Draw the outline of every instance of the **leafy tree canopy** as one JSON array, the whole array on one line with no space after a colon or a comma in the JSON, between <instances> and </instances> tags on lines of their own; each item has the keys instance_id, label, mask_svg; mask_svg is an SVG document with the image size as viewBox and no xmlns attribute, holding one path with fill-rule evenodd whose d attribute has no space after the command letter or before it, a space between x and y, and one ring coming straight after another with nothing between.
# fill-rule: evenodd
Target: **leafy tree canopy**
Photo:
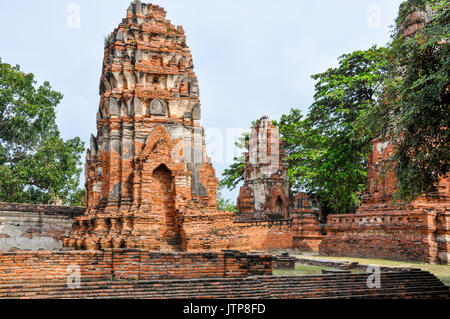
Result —
<instances>
[{"instance_id":1,"label":"leafy tree canopy","mask_svg":"<svg viewBox=\"0 0 450 319\"><path fill-rule=\"evenodd\" d=\"M329 69L323 73L311 76L316 81L314 101L307 116L303 119L300 111L294 109L288 114L281 117L279 124L280 132L285 142L290 167L289 174L293 188L302 189L314 194L320 200L322 204L336 212L352 212L359 206L358 194L365 190L367 160L371 147L370 141L377 136L376 126L368 116L376 104L381 91L386 61L386 49L373 47L365 51L357 51L340 57L338 67Z\"/></svg>"},{"instance_id":2,"label":"leafy tree canopy","mask_svg":"<svg viewBox=\"0 0 450 319\"><path fill-rule=\"evenodd\" d=\"M393 141L395 152L388 167L393 167L397 177L399 189L396 197L409 202L423 194L436 194L439 179L448 174L450 165L450 140L449 136L450 114L449 100L450 94L450 46L449 42L450 12L447 0L409 0L402 4L393 34L392 42L385 48L373 47L365 51L357 51L340 57L338 67L329 69L323 73L311 76L316 80L314 102L305 117L298 109L292 109L289 114L283 115L277 124L284 139L290 167L288 173L294 189L307 191L314 194L324 206L335 212L351 212L360 205L358 195L365 190L367 165L372 139L380 135ZM223 186L234 188L244 178L244 158L240 158L224 173ZM424 27L412 36L404 37L404 25L408 18L408 23L417 24L424 22ZM411 20L410 13L420 10L424 13Z\"/></svg>"},{"instance_id":3,"label":"leafy tree canopy","mask_svg":"<svg viewBox=\"0 0 450 319\"><path fill-rule=\"evenodd\" d=\"M386 103L381 103L378 112L384 124L384 131L395 143L395 153L392 159L393 166L397 177L399 189L397 197L403 200L410 201L423 194L436 194L438 181L449 172L450 164L450 137L449 133L450 119L450 46L449 42L450 26L450 11L447 1L424 1L414 0L406 2L402 7L389 49L389 71L385 81ZM412 23L425 23L424 28L408 38L403 36L404 30L403 24L410 13L419 9L429 17L430 21L417 20Z\"/></svg>"},{"instance_id":4,"label":"leafy tree canopy","mask_svg":"<svg viewBox=\"0 0 450 319\"><path fill-rule=\"evenodd\" d=\"M62 98L61 94L52 90L51 85L47 82L38 87L32 73L26 74L21 71L19 66L13 66L0 62L0 201L28 203L59 203L75 205L80 205L84 196L84 191L78 188L81 169L81 154L84 150L84 144L78 137L65 141L61 138L56 122L56 115L55 110Z\"/></svg>"},{"instance_id":5,"label":"leafy tree canopy","mask_svg":"<svg viewBox=\"0 0 450 319\"><path fill-rule=\"evenodd\" d=\"M279 127L281 136L285 142L285 148L289 165L288 173L293 189L297 191L304 190L314 194L321 202L323 206L330 207L333 211L346 212L353 211L359 203L357 194L365 189L366 166L371 140L377 136L374 129L375 125L368 117L375 105L381 91L386 59L386 49L373 47L365 51L356 51L339 58L339 66L313 76L317 83L315 89L315 101L304 119L299 109L292 109L290 113L282 116L279 122L275 124ZM223 174L221 185L233 189L244 177L244 158L236 158L234 163Z\"/></svg>"}]
</instances>

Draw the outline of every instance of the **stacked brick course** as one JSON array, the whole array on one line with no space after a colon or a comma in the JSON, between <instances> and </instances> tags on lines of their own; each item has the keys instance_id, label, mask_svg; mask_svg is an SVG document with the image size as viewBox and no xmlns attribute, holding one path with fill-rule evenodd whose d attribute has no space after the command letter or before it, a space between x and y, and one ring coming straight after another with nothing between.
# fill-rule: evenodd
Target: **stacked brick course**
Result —
<instances>
[{"instance_id":1,"label":"stacked brick course","mask_svg":"<svg viewBox=\"0 0 450 319\"><path fill-rule=\"evenodd\" d=\"M149 280L199 278L234 278L272 274L272 257L267 255L246 254L234 251L193 253L175 253L147 252L139 250L121 249L109 249L104 251L39 252L0 252L0 284L15 283L66 283L69 276L79 271L82 282L106 280Z\"/></svg>"},{"instance_id":2,"label":"stacked brick course","mask_svg":"<svg viewBox=\"0 0 450 319\"><path fill-rule=\"evenodd\" d=\"M84 211L84 207L71 207L51 205L40 205L9 203L0 203L0 251L23 250L60 250L62 247L62 241L69 233L70 228L76 217L82 215Z\"/></svg>"},{"instance_id":3,"label":"stacked brick course","mask_svg":"<svg viewBox=\"0 0 450 319\"><path fill-rule=\"evenodd\" d=\"M297 276L281 277L265 275L261 276L222 278L145 280L106 280L82 281L79 287L68 287L66 283L21 283L13 282L5 284L0 284L0 298L62 299L87 298L111 298L180 299L228 298L253 299L272 298L283 299L324 298L328 299L345 298L387 298L391 299L406 298L438 298L449 299L449 288L431 274L417 269L398 269L381 273L380 280L383 284L377 288L367 286L371 274L359 273L345 273L310 276Z\"/></svg>"}]
</instances>

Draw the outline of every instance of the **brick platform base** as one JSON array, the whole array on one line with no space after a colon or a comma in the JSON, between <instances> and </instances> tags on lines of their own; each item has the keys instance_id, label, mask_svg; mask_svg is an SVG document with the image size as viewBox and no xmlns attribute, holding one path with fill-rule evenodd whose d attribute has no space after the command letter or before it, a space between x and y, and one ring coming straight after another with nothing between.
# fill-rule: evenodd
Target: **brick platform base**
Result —
<instances>
[{"instance_id":1,"label":"brick platform base","mask_svg":"<svg viewBox=\"0 0 450 319\"><path fill-rule=\"evenodd\" d=\"M313 276L280 277L268 276L260 276L244 278L215 278L209 279L134 281L101 281L83 282L79 288L70 289L64 284L50 284L42 282L35 284L0 284L0 298L23 298L40 299L85 298L89 299L116 298L135 298L172 299L179 298L193 299L212 298L274 298L281 299L285 298L294 299L313 298L317 299L352 298L449 298L449 289L434 276L429 273L418 270L397 270L399 271L381 273L381 288L368 288L367 284L368 274L336 274Z\"/></svg>"}]
</instances>

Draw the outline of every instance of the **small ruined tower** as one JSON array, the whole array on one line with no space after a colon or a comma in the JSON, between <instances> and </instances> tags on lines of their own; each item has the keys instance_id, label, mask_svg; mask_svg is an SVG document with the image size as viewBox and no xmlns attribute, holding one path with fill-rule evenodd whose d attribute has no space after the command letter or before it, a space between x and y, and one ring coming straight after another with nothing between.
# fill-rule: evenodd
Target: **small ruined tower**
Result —
<instances>
[{"instance_id":1,"label":"small ruined tower","mask_svg":"<svg viewBox=\"0 0 450 319\"><path fill-rule=\"evenodd\" d=\"M248 145L248 151L245 155L245 175L244 184L241 188L237 202L237 207L239 212L249 214L251 219L260 220L265 220L273 218L289 218L289 197L290 187L289 180L287 176L288 165L285 161L285 155L283 142L280 137L278 128L274 126L268 117L262 117L255 125L251 133Z\"/></svg>"},{"instance_id":2,"label":"small ruined tower","mask_svg":"<svg viewBox=\"0 0 450 319\"><path fill-rule=\"evenodd\" d=\"M410 236L423 236L421 247L425 249L421 258L430 262L450 264L450 217L448 213L450 205L450 174L441 178L437 186L438 190L438 197L423 195L409 203L392 202L397 189L397 181L395 173L390 163L396 146L393 140L379 138L372 140L372 150L368 160L368 171L366 191L362 198L362 204L357 213L372 216L380 215L380 221L386 218L383 214L388 213L394 215L386 219L393 220L394 216L407 215L407 224L421 220L423 224L420 229L416 227ZM407 9L409 10L399 28L400 33L404 38L413 37L423 29L434 13L429 5L422 9L415 7L404 7L403 3L399 10ZM329 236L324 245L326 250L335 245L334 238ZM395 231L401 230L402 225L399 216ZM416 238L414 243L419 242Z\"/></svg>"},{"instance_id":3,"label":"small ruined tower","mask_svg":"<svg viewBox=\"0 0 450 319\"><path fill-rule=\"evenodd\" d=\"M106 40L103 67L100 83L100 104L97 116L97 135L91 137L91 145L86 157L86 213L74 223L72 234L65 241L65 247L73 249L136 248L175 251L184 250L185 240L183 230L183 221L189 208L203 211L216 209L217 178L205 150L204 131L200 123L201 112L198 82L195 74L191 53L187 45L183 28L174 26L166 17L166 12L159 6L135 1L128 7L127 16Z\"/></svg>"}]
</instances>

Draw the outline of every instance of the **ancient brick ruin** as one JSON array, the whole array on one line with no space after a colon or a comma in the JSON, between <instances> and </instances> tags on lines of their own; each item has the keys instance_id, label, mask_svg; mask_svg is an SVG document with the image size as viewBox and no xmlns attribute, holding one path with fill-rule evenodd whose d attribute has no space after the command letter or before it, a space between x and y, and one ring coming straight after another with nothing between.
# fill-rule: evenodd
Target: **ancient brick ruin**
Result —
<instances>
[{"instance_id":1,"label":"ancient brick ruin","mask_svg":"<svg viewBox=\"0 0 450 319\"><path fill-rule=\"evenodd\" d=\"M290 200L290 186L287 174L288 165L285 161L285 157L283 143L280 137L278 128L276 128L268 117L262 117L255 125L251 132L250 138L248 143L250 151L245 154L245 179L244 184L241 188L237 202L237 208L239 212L248 214L250 219L261 220L279 218L289 218Z\"/></svg>"},{"instance_id":2,"label":"ancient brick ruin","mask_svg":"<svg viewBox=\"0 0 450 319\"><path fill-rule=\"evenodd\" d=\"M439 198L423 196L410 203L394 203L393 198L396 188L396 178L392 169L387 169L390 156L394 150L392 142L375 139L369 160L367 190L363 197L362 205L356 214L328 216L327 236L320 246L320 253L327 255L339 255L373 257L400 260L411 260L434 263L450 264L450 177L442 178L439 185Z\"/></svg>"},{"instance_id":3,"label":"ancient brick ruin","mask_svg":"<svg viewBox=\"0 0 450 319\"><path fill-rule=\"evenodd\" d=\"M186 243L182 228L183 216L189 211L216 210L217 179L213 168L206 154L203 130L200 124L201 110L197 79L193 70L192 56L186 44L186 38L182 27L176 27L170 23L163 8L138 2L129 8L127 17L111 35L105 49L105 55L100 85L100 105L97 117L97 136L91 136L91 145L86 157L87 210L84 216L77 219L72 236L65 243L66 247L91 250L113 247L176 251L185 250Z\"/></svg>"},{"instance_id":4,"label":"ancient brick ruin","mask_svg":"<svg viewBox=\"0 0 450 319\"><path fill-rule=\"evenodd\" d=\"M159 253L132 251L113 251L100 252L80 251L76 255L69 252L50 253L42 252L0 253L0 258L3 262L0 266L0 298L61 299L89 298L140 299L205 299L218 298L267 299L342 298L449 298L449 289L432 274L416 269L391 269L382 272L380 280L383 284L377 288L370 288L367 284L370 275L365 273L345 273L329 275L279 277L271 275L271 256L261 258L228 252L215 254L171 253ZM72 288L67 286L67 266L79 264L82 281L77 285L75 281Z\"/></svg>"},{"instance_id":5,"label":"ancient brick ruin","mask_svg":"<svg viewBox=\"0 0 450 319\"><path fill-rule=\"evenodd\" d=\"M441 178L438 187L438 197L422 196L410 203L393 203L393 197L396 190L396 177L389 163L394 151L394 145L393 141L377 138L372 143L372 150L368 163L367 190L362 199L362 205L356 215L340 215L328 216L327 236L320 246L321 254L336 255L361 256L392 259L411 260L434 263L450 264L450 175ZM423 28L432 13L427 9L424 11L416 10L407 15L403 24L400 29L404 37L410 37Z\"/></svg>"},{"instance_id":6,"label":"ancient brick ruin","mask_svg":"<svg viewBox=\"0 0 450 319\"><path fill-rule=\"evenodd\" d=\"M0 251L12 251L27 250L36 251L40 250L53 251L61 250L63 245L64 238L68 236L71 227L76 217L82 215L84 211L84 207L73 207L50 205L36 205L26 204L0 203Z\"/></svg>"},{"instance_id":7,"label":"ancient brick ruin","mask_svg":"<svg viewBox=\"0 0 450 319\"><path fill-rule=\"evenodd\" d=\"M381 169L393 151L392 144L378 139L373 142L373 151L369 160L368 185L361 209L354 215L329 215L326 238L318 222L317 211L313 210L305 193L291 194L283 145L278 130L267 117L262 117L252 129L246 154L245 179L237 203L239 214L218 211L216 205L217 178L205 151L198 83L183 28L172 25L162 8L137 2L129 6L126 17L107 40L100 84L100 103L97 119L97 135L92 137L86 160L87 207L83 215L73 214L62 207L56 214L53 208L16 205L10 211L7 204L0 214L0 242L4 250L43 249L49 250L60 249L64 237L64 250L137 249L170 252L184 251L195 252L235 249L243 251L297 248L303 250L319 251L324 254L361 256L449 263L449 177L441 181L439 199L423 197L407 206L393 205L391 201L395 188L395 177L391 171L380 177ZM426 19L426 15L414 13L405 21L404 36L410 36L424 25L419 18ZM30 217L25 221L17 215L19 211ZM69 236L67 227L77 215Z\"/></svg>"},{"instance_id":8,"label":"ancient brick ruin","mask_svg":"<svg viewBox=\"0 0 450 319\"><path fill-rule=\"evenodd\" d=\"M320 243L324 237L318 221L318 214L311 208L308 196L304 193L299 193L295 196L291 195L290 183L287 175L288 167L285 154L284 143L280 136L278 128L265 116L256 122L251 131L248 143L248 151L245 155L245 169L244 184L241 188L237 202L239 214L236 221L247 221L251 222L266 221L272 222L286 220L289 226L283 231L292 248L297 248L307 251L318 251ZM270 245L264 248L273 248Z\"/></svg>"}]
</instances>

